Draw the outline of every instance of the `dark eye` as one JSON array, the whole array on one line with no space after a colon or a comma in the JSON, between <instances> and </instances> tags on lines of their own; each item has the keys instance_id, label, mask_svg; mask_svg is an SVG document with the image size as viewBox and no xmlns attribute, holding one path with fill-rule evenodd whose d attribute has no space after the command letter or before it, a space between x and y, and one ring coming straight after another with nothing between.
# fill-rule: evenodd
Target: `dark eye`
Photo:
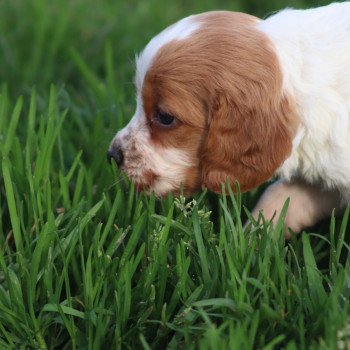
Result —
<instances>
[{"instance_id":1,"label":"dark eye","mask_svg":"<svg viewBox=\"0 0 350 350\"><path fill-rule=\"evenodd\" d=\"M159 111L156 112L156 116L155 118L158 123L164 125L164 126L168 126L172 125L175 121L175 117L167 113Z\"/></svg>"}]
</instances>

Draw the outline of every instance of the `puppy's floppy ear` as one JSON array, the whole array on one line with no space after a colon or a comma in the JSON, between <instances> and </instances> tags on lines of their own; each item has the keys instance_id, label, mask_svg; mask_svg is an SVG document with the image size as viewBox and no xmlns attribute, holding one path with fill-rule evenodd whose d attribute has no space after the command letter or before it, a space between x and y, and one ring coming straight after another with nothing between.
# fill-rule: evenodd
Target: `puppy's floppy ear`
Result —
<instances>
[{"instance_id":1,"label":"puppy's floppy ear","mask_svg":"<svg viewBox=\"0 0 350 350\"><path fill-rule=\"evenodd\" d=\"M218 95L217 101L209 117L207 137L204 144L204 150L202 154L202 186L216 192L221 192L221 185L228 178L234 190L234 182L238 180L242 192L248 191L269 179L291 152L293 132L293 118L291 105L285 97L281 96L272 98L268 96L264 97L260 93L253 96L241 96L234 100L233 96L223 93Z\"/></svg>"}]
</instances>

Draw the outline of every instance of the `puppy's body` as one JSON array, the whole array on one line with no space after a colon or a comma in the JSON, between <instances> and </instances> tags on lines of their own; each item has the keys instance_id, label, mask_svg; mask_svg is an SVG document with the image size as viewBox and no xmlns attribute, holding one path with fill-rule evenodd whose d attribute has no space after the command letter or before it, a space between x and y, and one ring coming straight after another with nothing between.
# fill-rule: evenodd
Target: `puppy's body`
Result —
<instances>
[{"instance_id":1,"label":"puppy's body","mask_svg":"<svg viewBox=\"0 0 350 350\"><path fill-rule=\"evenodd\" d=\"M283 73L285 93L293 95L297 105L297 112L300 124L293 141L293 150L291 154L278 171L278 175L289 181L297 176L310 183L321 182L325 187L341 189L348 203L350 199L350 47L350 3L335 3L328 6L310 10L285 10L258 24L259 28L267 34L275 46Z\"/></svg>"},{"instance_id":2,"label":"puppy's body","mask_svg":"<svg viewBox=\"0 0 350 350\"><path fill-rule=\"evenodd\" d=\"M263 209L269 217L281 208L281 203L292 193L293 208L310 200L314 205L308 217L291 227L298 230L319 220L335 206L340 206L339 199L348 204L350 197L350 2L345 2L310 10L285 10L263 20L243 14L226 12L212 12L186 18L168 28L153 39L137 59L136 85L137 89L137 110L129 125L117 134L112 142L109 153L140 186L159 195L178 191L182 182L187 194L205 186L214 191L220 191L222 182L227 178L232 182L239 181L244 192L278 174L284 182L269 189L254 212ZM298 212L289 211L290 223L297 222ZM321 206L317 205L318 198L326 204Z\"/></svg>"}]
</instances>

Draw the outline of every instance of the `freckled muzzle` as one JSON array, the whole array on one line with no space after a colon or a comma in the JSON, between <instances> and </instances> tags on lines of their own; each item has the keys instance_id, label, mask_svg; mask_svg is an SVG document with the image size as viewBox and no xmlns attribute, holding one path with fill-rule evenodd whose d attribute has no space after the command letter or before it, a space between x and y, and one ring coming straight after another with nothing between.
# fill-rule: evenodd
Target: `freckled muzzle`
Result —
<instances>
[{"instance_id":1,"label":"freckled muzzle","mask_svg":"<svg viewBox=\"0 0 350 350\"><path fill-rule=\"evenodd\" d=\"M140 128L134 128L129 125L118 132L110 146L107 153L107 160L110 162L114 160L116 164L135 184L138 191L148 191L152 186L156 178L155 174L152 170L152 166L150 163L149 150L144 140L145 138L140 131Z\"/></svg>"}]
</instances>

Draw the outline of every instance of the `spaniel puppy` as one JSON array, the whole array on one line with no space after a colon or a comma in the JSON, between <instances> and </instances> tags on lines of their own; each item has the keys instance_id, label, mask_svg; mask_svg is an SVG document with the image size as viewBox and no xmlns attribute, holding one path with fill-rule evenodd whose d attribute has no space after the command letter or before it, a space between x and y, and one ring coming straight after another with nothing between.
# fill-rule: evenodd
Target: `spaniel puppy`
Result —
<instances>
[{"instance_id":1,"label":"spaniel puppy","mask_svg":"<svg viewBox=\"0 0 350 350\"><path fill-rule=\"evenodd\" d=\"M242 13L226 12L210 12L188 17L169 27L152 39L136 60L137 109L128 125L116 134L107 152L136 184L138 188L154 192L159 196L179 191L181 184L188 194L205 187L216 192L221 192L221 184L228 178L233 186L238 180L242 191L249 191L277 174L281 180L268 188L254 211L255 217L261 209L267 219L280 211L286 199L290 196L290 205L285 224L297 232L350 202L350 1L308 10L286 9L264 20Z\"/></svg>"}]
</instances>

